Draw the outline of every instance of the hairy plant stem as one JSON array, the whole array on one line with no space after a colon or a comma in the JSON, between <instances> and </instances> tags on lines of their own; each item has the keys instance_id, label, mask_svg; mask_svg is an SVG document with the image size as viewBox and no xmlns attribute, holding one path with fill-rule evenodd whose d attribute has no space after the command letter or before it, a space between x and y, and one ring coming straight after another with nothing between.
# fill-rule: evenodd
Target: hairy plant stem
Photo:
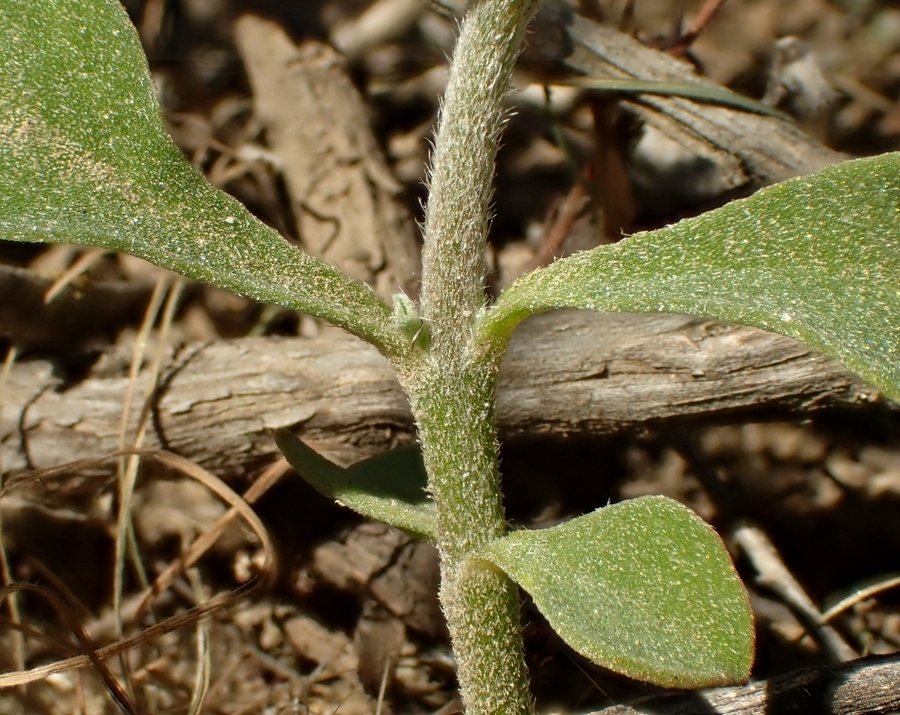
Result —
<instances>
[{"instance_id":1,"label":"hairy plant stem","mask_svg":"<svg viewBox=\"0 0 900 715\"><path fill-rule=\"evenodd\" d=\"M503 119L503 100L527 25L539 5L539 0L471 0L455 51L435 144L426 217L420 314L430 332L430 349L401 374L416 416L431 491L437 509L442 578L441 597L457 661L461 693L468 715L527 715L533 711L522 647L518 597L515 585L503 572L469 554L507 532L499 481L497 441L494 420L494 390L499 356L475 341L475 320L484 305L485 252L495 160Z\"/></svg>"},{"instance_id":2,"label":"hairy plant stem","mask_svg":"<svg viewBox=\"0 0 900 715\"><path fill-rule=\"evenodd\" d=\"M436 354L462 356L468 343L475 314L484 304L484 254L489 220L495 159L503 123L503 101L528 22L538 8L539 0L471 0L452 61L432 158L431 177L426 215L421 298L422 317L430 322L433 349Z\"/></svg>"}]
</instances>

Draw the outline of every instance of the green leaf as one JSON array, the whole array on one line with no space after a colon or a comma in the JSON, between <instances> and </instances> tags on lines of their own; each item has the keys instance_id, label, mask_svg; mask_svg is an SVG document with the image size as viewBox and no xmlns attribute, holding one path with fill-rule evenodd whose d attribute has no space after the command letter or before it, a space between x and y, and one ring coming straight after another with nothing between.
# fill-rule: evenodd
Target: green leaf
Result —
<instances>
[{"instance_id":1,"label":"green leaf","mask_svg":"<svg viewBox=\"0 0 900 715\"><path fill-rule=\"evenodd\" d=\"M321 317L371 342L389 355L403 351L406 342L392 325L390 310L371 290L297 249L252 216L240 203L210 186L187 162L166 133L138 35L117 0L0 0L0 239L84 244L127 252L183 274L247 296Z\"/></svg>"},{"instance_id":2,"label":"green leaf","mask_svg":"<svg viewBox=\"0 0 900 715\"><path fill-rule=\"evenodd\" d=\"M698 217L653 232L637 234L618 243L571 256L519 279L502 294L495 307L482 316L479 329L484 339L501 346L518 322L533 313L564 307L623 312L661 312L684 313L751 325L799 339L815 350L836 359L882 390L889 398L900 401L900 153L838 164L811 176L792 179Z\"/></svg>"},{"instance_id":3,"label":"green leaf","mask_svg":"<svg viewBox=\"0 0 900 715\"><path fill-rule=\"evenodd\" d=\"M427 477L420 450L416 447L403 447L356 463L347 468L343 468L324 458L290 432L282 430L276 433L276 443L288 461L302 477L318 491L362 515L397 527L424 541L436 542L436 508L426 493Z\"/></svg>"},{"instance_id":4,"label":"green leaf","mask_svg":"<svg viewBox=\"0 0 900 715\"><path fill-rule=\"evenodd\" d=\"M713 529L680 503L665 497L650 496L615 504L549 529L515 532L490 544L479 554L505 571L530 594L551 625L570 646L598 664L625 675L666 687L699 688L745 681L749 676L754 650L754 624L748 597L723 545Z\"/></svg>"},{"instance_id":5,"label":"green leaf","mask_svg":"<svg viewBox=\"0 0 900 715\"><path fill-rule=\"evenodd\" d=\"M765 103L737 93L720 86L712 86L707 83L702 84L696 83L643 80L631 77L627 78L602 78L577 76L559 80L554 79L554 83L591 90L601 95L629 95L648 94L662 96L679 97L776 117L789 121L793 121L790 116Z\"/></svg>"}]
</instances>

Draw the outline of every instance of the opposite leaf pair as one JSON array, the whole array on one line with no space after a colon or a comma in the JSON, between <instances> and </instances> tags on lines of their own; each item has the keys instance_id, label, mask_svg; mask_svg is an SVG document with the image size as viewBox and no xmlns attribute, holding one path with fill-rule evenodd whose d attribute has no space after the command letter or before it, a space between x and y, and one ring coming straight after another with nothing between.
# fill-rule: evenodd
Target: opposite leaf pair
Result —
<instances>
[{"instance_id":1,"label":"opposite leaf pair","mask_svg":"<svg viewBox=\"0 0 900 715\"><path fill-rule=\"evenodd\" d=\"M718 685L747 679L753 659L753 618L746 595L724 547L713 530L688 509L670 498L650 496L615 504L548 529L514 531L469 558L490 560L525 589L559 635L580 654L618 672L665 686L685 688ZM287 431L277 433L276 442L294 468L317 490L367 517L386 522L424 540L436 541L435 509L425 492L427 478L418 449L406 447L362 461L345 469L324 458Z\"/></svg>"}]
</instances>

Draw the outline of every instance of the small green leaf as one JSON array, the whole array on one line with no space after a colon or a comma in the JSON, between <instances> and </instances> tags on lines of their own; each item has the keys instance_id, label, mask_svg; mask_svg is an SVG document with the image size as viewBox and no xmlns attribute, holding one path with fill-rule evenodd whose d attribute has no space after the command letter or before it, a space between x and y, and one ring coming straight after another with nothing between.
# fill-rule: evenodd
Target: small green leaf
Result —
<instances>
[{"instance_id":1,"label":"small green leaf","mask_svg":"<svg viewBox=\"0 0 900 715\"><path fill-rule=\"evenodd\" d=\"M389 355L404 350L405 340L391 323L390 309L368 288L298 250L252 216L240 203L210 186L187 162L166 133L138 35L117 0L0 0L0 239L84 244L127 252L183 274L238 293L321 317L368 340Z\"/></svg>"},{"instance_id":2,"label":"small green leaf","mask_svg":"<svg viewBox=\"0 0 900 715\"><path fill-rule=\"evenodd\" d=\"M630 95L647 94L661 96L678 97L725 106L765 115L778 117L787 121L793 121L790 116L762 102L710 83L696 83L643 80L631 77L625 78L590 77L577 76L559 80L554 79L554 83L591 90L601 95Z\"/></svg>"},{"instance_id":3,"label":"small green leaf","mask_svg":"<svg viewBox=\"0 0 900 715\"><path fill-rule=\"evenodd\" d=\"M846 162L809 176L796 178L762 190L751 197L657 231L638 234L612 245L577 254L520 278L502 294L495 307L482 316L479 331L486 340L501 345L519 321L533 313L564 307L623 312L666 312L690 314L751 325L799 339L813 349L838 360L883 391L889 398L900 401L900 153Z\"/></svg>"},{"instance_id":4,"label":"small green leaf","mask_svg":"<svg viewBox=\"0 0 900 715\"><path fill-rule=\"evenodd\" d=\"M718 535L689 509L668 498L653 495L612 505L552 528L533 531L517 531L492 543L479 554L505 571L533 597L535 603L561 637L578 652L605 667L628 676L667 687L701 688L745 681L749 676L754 654L754 623L746 592Z\"/></svg>"},{"instance_id":5,"label":"small green leaf","mask_svg":"<svg viewBox=\"0 0 900 715\"><path fill-rule=\"evenodd\" d=\"M424 541L436 542L436 515L434 505L426 493L427 478L420 450L415 447L403 447L356 463L345 469L324 458L290 432L283 430L276 433L276 443L288 461L302 477L318 491L362 515L397 527Z\"/></svg>"}]
</instances>

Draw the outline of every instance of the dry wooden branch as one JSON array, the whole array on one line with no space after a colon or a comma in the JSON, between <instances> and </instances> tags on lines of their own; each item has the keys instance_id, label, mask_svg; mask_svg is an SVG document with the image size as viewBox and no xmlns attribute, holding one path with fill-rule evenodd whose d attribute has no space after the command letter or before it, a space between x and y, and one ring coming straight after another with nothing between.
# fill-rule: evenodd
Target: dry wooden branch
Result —
<instances>
[{"instance_id":1,"label":"dry wooden branch","mask_svg":"<svg viewBox=\"0 0 900 715\"><path fill-rule=\"evenodd\" d=\"M297 230L305 251L332 264L354 278L372 284L386 300L400 288L414 296L421 267L414 220L400 200L401 189L377 147L364 100L347 75L342 58L328 45L310 40L296 46L279 25L247 14L235 23L235 38L253 89L256 118L265 126L272 153L278 157L297 219Z\"/></svg>"},{"instance_id":2,"label":"dry wooden branch","mask_svg":"<svg viewBox=\"0 0 900 715\"><path fill-rule=\"evenodd\" d=\"M894 711L900 708L900 655L895 654L887 657L872 657L837 666L813 667L744 686L689 693L669 694L642 699L630 705L620 705L605 709L593 715L693 715L700 713L711 715L764 715L771 713L814 713L818 715L856 715Z\"/></svg>"},{"instance_id":3,"label":"dry wooden branch","mask_svg":"<svg viewBox=\"0 0 900 715\"><path fill-rule=\"evenodd\" d=\"M672 422L734 421L805 415L814 410L862 405L878 399L875 391L838 365L812 353L795 341L754 329L671 315L607 315L573 311L547 314L527 321L515 334L503 366L498 397L498 421L502 439L589 437ZM273 431L289 427L333 457L349 462L412 439L413 426L406 399L384 359L374 350L340 331L328 329L315 339L256 338L188 345L173 351L154 401L154 428L146 446L170 448L227 478L274 455ZM34 361L15 365L7 386L0 423L0 457L6 471L50 466L114 451L126 379L121 371L99 366L89 378L63 392L49 362Z\"/></svg>"},{"instance_id":4,"label":"dry wooden branch","mask_svg":"<svg viewBox=\"0 0 900 715\"><path fill-rule=\"evenodd\" d=\"M721 169L725 186L730 189L758 187L794 176L813 172L847 157L826 147L794 123L770 116L683 99L646 94L627 98L625 104L647 124ZM575 13L564 1L546 4L535 25L535 36L532 42L539 56L538 65L553 60L562 65L560 71L598 78L631 79L684 83L716 88L721 86L698 74L693 65L644 44L632 37Z\"/></svg>"},{"instance_id":5,"label":"dry wooden branch","mask_svg":"<svg viewBox=\"0 0 900 715\"><path fill-rule=\"evenodd\" d=\"M748 558L756 572L755 585L776 594L799 619L831 660L838 662L847 662L858 659L859 655L844 639L837 629L823 621L821 612L786 565L768 535L759 526L745 521L732 528L730 536Z\"/></svg>"}]
</instances>

